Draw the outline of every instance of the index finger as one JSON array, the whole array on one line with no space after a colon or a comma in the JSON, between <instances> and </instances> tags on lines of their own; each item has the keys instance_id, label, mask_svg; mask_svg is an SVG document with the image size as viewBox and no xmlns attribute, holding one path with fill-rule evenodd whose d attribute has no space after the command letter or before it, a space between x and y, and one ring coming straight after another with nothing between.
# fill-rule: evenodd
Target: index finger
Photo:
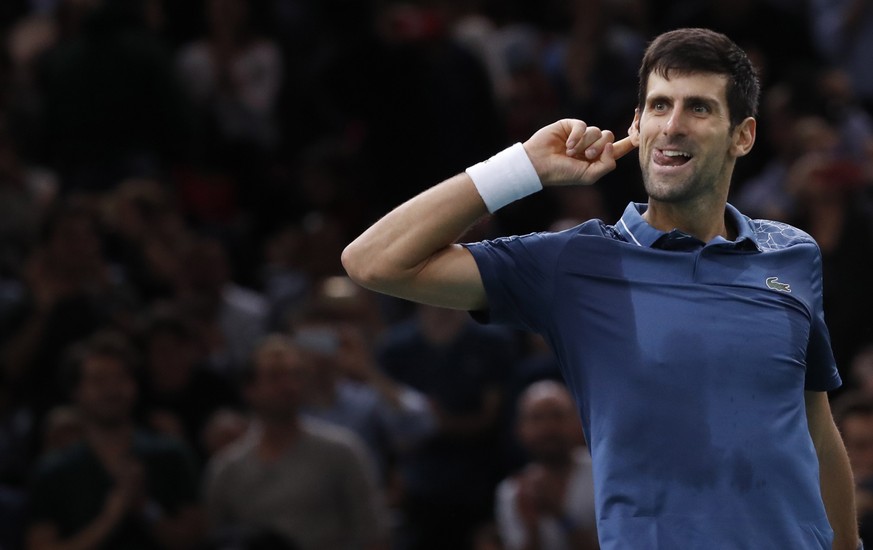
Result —
<instances>
[{"instance_id":1,"label":"index finger","mask_svg":"<svg viewBox=\"0 0 873 550\"><path fill-rule=\"evenodd\" d=\"M614 158L618 159L624 156L636 148L636 146L632 143L630 135L618 141L613 144L613 148Z\"/></svg>"}]
</instances>

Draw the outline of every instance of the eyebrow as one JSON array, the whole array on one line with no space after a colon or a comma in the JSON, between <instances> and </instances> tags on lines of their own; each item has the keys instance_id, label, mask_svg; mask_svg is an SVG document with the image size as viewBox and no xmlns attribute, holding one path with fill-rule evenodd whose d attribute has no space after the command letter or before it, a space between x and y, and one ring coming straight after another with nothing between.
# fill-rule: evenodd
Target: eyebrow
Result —
<instances>
[{"instance_id":1,"label":"eyebrow","mask_svg":"<svg viewBox=\"0 0 873 550\"><path fill-rule=\"evenodd\" d=\"M718 99L711 96L690 95L678 98L689 104L705 104L715 108L721 105ZM674 103L676 98L672 98L662 94L658 94L647 97L646 102L647 105L655 102L662 101L670 103Z\"/></svg>"}]
</instances>

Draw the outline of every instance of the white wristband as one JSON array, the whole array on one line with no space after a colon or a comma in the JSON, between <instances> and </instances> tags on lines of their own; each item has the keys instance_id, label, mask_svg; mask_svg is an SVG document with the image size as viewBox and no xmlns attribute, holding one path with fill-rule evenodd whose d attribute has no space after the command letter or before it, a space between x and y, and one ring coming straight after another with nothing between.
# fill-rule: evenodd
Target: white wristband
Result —
<instances>
[{"instance_id":1,"label":"white wristband","mask_svg":"<svg viewBox=\"0 0 873 550\"><path fill-rule=\"evenodd\" d=\"M466 172L472 180L489 211L493 213L504 206L538 191L542 189L542 184L536 171L521 143L517 143L498 153L489 159L467 168Z\"/></svg>"}]
</instances>

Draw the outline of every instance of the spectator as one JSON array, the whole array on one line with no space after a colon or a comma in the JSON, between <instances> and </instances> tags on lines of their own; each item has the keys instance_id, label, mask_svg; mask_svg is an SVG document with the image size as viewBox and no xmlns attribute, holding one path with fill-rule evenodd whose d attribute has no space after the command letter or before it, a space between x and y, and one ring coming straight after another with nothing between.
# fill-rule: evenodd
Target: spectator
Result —
<instances>
[{"instance_id":1,"label":"spectator","mask_svg":"<svg viewBox=\"0 0 873 550\"><path fill-rule=\"evenodd\" d=\"M519 439L531 457L530 463L519 472L501 482L496 492L497 524L507 550L589 550L598 548L595 522L593 481L590 456L585 446L581 428L569 390L560 382L545 380L531 384L520 397L518 424Z\"/></svg>"},{"instance_id":2,"label":"spectator","mask_svg":"<svg viewBox=\"0 0 873 550\"><path fill-rule=\"evenodd\" d=\"M851 386L873 402L873 342L867 341L852 358L849 368L850 372L849 382L853 385Z\"/></svg>"},{"instance_id":3,"label":"spectator","mask_svg":"<svg viewBox=\"0 0 873 550\"><path fill-rule=\"evenodd\" d=\"M438 549L468 549L475 528L492 515L494 489L504 474L500 443L505 386L509 368L515 360L513 342L505 332L479 326L464 312L419 305L414 318L387 331L379 353L379 362L392 378L417 390L429 398L437 416L437 432L411 452L403 456L398 464L405 493L402 502L401 548L411 550Z\"/></svg>"},{"instance_id":4,"label":"spectator","mask_svg":"<svg viewBox=\"0 0 873 550\"><path fill-rule=\"evenodd\" d=\"M142 300L148 302L172 297L174 285L182 268L181 250L184 244L190 237L188 227L173 194L166 184L154 179L130 178L119 183L115 189L104 197L103 222L107 231L107 253Z\"/></svg>"},{"instance_id":5,"label":"spectator","mask_svg":"<svg viewBox=\"0 0 873 550\"><path fill-rule=\"evenodd\" d=\"M867 259L873 247L873 228L868 211L869 203L864 200L863 189L869 185L863 166L856 161L834 154L807 154L796 162L788 176L788 188L795 198L797 205L795 216L787 221L811 234L817 242L821 252L824 303L835 357L843 375L854 355L873 333L873 320L859 312L869 312L873 306L873 291L855 281L873 279L873 268Z\"/></svg>"},{"instance_id":6,"label":"spectator","mask_svg":"<svg viewBox=\"0 0 873 550\"><path fill-rule=\"evenodd\" d=\"M363 550L383 550L388 548L388 530L374 471L362 443L353 433L338 427L303 420L299 413L308 366L298 348L286 337L276 334L265 338L255 351L245 385L245 395L255 417L255 424L248 434L215 456L210 463L205 481L207 504L214 538L219 546L270 536L298 550L321 550L337 548L359 548Z\"/></svg>"},{"instance_id":7,"label":"spectator","mask_svg":"<svg viewBox=\"0 0 873 550\"><path fill-rule=\"evenodd\" d=\"M868 112L873 112L873 78L869 69L869 53L873 47L873 10L867 0L813 0L807 4L809 22L818 52L836 66L842 68L850 77L854 89L863 102Z\"/></svg>"},{"instance_id":8,"label":"spectator","mask_svg":"<svg viewBox=\"0 0 873 550\"><path fill-rule=\"evenodd\" d=\"M201 436L209 418L216 411L225 407L235 407L240 405L240 398L236 387L223 377L208 368L205 363L205 348L194 328L182 315L171 308L154 307L142 336L145 359L144 381L140 403L140 409L145 423L155 431L178 438L194 449L199 459L205 460L207 455Z\"/></svg>"},{"instance_id":9,"label":"spectator","mask_svg":"<svg viewBox=\"0 0 873 550\"><path fill-rule=\"evenodd\" d=\"M269 306L260 292L236 283L232 278L230 261L223 242L212 236L196 235L181 247L181 270L176 282L175 296L183 310L196 318L199 329L206 339L209 357L210 367L230 378L235 378L248 360L256 342L266 333L269 316Z\"/></svg>"},{"instance_id":10,"label":"spectator","mask_svg":"<svg viewBox=\"0 0 873 550\"><path fill-rule=\"evenodd\" d=\"M24 277L29 292L9 321L11 329L2 345L9 382L34 410L39 422L46 410L64 399L66 390L57 384L57 366L60 362L62 350L107 324L114 323L124 327L124 313L129 312L134 302L123 280L116 279L102 250L102 237L93 208L82 201L71 198L60 205L45 219L39 245L31 251L26 261Z\"/></svg>"},{"instance_id":11,"label":"spectator","mask_svg":"<svg viewBox=\"0 0 873 550\"><path fill-rule=\"evenodd\" d=\"M210 459L236 441L248 431L250 423L247 415L242 411L230 408L223 408L214 412L208 420L201 436L201 444L206 452L206 456Z\"/></svg>"},{"instance_id":12,"label":"spectator","mask_svg":"<svg viewBox=\"0 0 873 550\"><path fill-rule=\"evenodd\" d=\"M197 474L189 450L175 441L151 435L141 430L133 421L132 412L137 392L134 357L125 338L113 333L99 332L72 352L68 375L73 399L81 414L84 427L84 441L60 452L46 456L37 469L29 496L31 513L26 538L29 550L59 547L63 545L85 548L194 548L201 541L202 523L197 500Z\"/></svg>"},{"instance_id":13,"label":"spectator","mask_svg":"<svg viewBox=\"0 0 873 550\"><path fill-rule=\"evenodd\" d=\"M176 61L179 74L189 94L207 120L207 128L211 128L221 143L220 151L229 152L231 145L270 150L277 145L279 137L276 126L277 102L283 79L283 65L282 52L276 43L257 28L251 3L244 0L205 0L206 36L182 46L178 52Z\"/></svg>"},{"instance_id":14,"label":"spectator","mask_svg":"<svg viewBox=\"0 0 873 550\"><path fill-rule=\"evenodd\" d=\"M418 391L398 383L383 373L377 364L371 348L361 330L352 325L343 325L314 322L297 326L294 335L295 343L313 355L315 367L302 412L305 416L318 419L345 427L358 434L367 445L384 481L388 478L389 466L400 456L410 451L435 430L436 420L427 398Z\"/></svg>"},{"instance_id":15,"label":"spectator","mask_svg":"<svg viewBox=\"0 0 873 550\"><path fill-rule=\"evenodd\" d=\"M41 156L49 166L59 172L62 190L104 190L112 188L119 180L129 176L155 176L163 173L183 155L190 129L186 99L172 69L172 60L166 47L146 26L145 3L137 0L121 2L86 2L65 0L58 9L60 39L40 59L38 71L38 91L41 102L42 139Z\"/></svg>"}]
</instances>

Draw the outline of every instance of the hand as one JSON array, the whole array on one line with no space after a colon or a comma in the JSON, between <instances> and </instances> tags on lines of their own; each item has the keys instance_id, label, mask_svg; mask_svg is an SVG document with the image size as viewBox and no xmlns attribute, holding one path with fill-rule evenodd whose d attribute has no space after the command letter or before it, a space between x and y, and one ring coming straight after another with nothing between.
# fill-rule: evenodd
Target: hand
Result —
<instances>
[{"instance_id":1,"label":"hand","mask_svg":"<svg viewBox=\"0 0 873 550\"><path fill-rule=\"evenodd\" d=\"M557 475L538 464L529 464L518 476L518 485L517 506L523 521L529 525L535 524L537 518L547 516L558 518L564 516L564 504L567 480L565 476Z\"/></svg>"},{"instance_id":2,"label":"hand","mask_svg":"<svg viewBox=\"0 0 873 550\"><path fill-rule=\"evenodd\" d=\"M518 478L518 489L515 502L517 511L521 521L528 530L536 529L540 515L540 510L538 504L537 491L532 479L523 473Z\"/></svg>"},{"instance_id":3,"label":"hand","mask_svg":"<svg viewBox=\"0 0 873 550\"><path fill-rule=\"evenodd\" d=\"M541 129L523 144L544 186L592 184L615 168L617 160L636 148L629 137L614 143L614 135L610 130L603 131L580 120L563 119Z\"/></svg>"}]
</instances>

